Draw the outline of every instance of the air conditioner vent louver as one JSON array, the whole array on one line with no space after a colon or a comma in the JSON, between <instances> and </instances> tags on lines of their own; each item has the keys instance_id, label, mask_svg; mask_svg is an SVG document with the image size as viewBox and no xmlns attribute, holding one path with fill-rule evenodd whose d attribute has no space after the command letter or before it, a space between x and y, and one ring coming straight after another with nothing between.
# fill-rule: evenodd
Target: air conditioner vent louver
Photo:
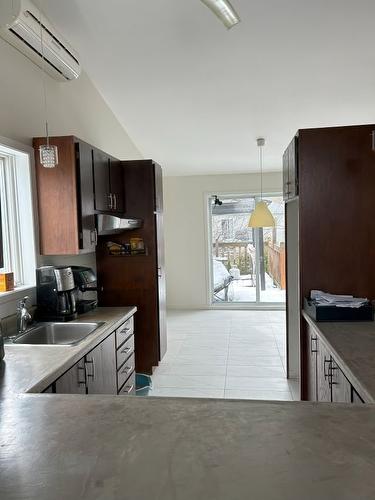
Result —
<instances>
[{"instance_id":1,"label":"air conditioner vent louver","mask_svg":"<svg viewBox=\"0 0 375 500\"><path fill-rule=\"evenodd\" d=\"M10 43L53 77L61 81L66 81L73 80L79 77L81 70L80 64L77 56L74 51L69 45L57 32L49 22L29 0L1 0L0 5L0 36ZM42 52L42 39L43 41L43 55Z\"/></svg>"},{"instance_id":2,"label":"air conditioner vent louver","mask_svg":"<svg viewBox=\"0 0 375 500\"><path fill-rule=\"evenodd\" d=\"M73 59L74 59L77 64L79 64L79 62L76 58L69 50L66 46L64 46L60 40L42 23L40 23L40 20L36 18L35 17L33 13L29 11L27 11L28 14L33 17L34 20L44 29L46 33L48 33L57 44Z\"/></svg>"}]
</instances>

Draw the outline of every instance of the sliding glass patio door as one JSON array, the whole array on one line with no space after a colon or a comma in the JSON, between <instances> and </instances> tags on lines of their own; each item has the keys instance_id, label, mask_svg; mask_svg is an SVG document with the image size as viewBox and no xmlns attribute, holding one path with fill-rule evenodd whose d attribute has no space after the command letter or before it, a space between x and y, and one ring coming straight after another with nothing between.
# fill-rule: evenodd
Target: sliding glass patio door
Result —
<instances>
[{"instance_id":1,"label":"sliding glass patio door","mask_svg":"<svg viewBox=\"0 0 375 500\"><path fill-rule=\"evenodd\" d=\"M220 195L208 198L208 208L210 279L209 291L212 304L232 304L282 306L285 302L285 239L284 206L281 196L268 196L264 198L275 218L276 227L255 229L248 227L249 218L258 200L257 196Z\"/></svg>"}]
</instances>

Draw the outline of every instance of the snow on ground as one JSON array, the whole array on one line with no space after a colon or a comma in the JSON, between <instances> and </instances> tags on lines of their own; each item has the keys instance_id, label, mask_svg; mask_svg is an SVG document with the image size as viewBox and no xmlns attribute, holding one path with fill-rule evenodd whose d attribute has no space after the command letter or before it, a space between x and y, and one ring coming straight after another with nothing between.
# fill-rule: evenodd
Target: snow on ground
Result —
<instances>
[{"instance_id":1,"label":"snow on ground","mask_svg":"<svg viewBox=\"0 0 375 500\"><path fill-rule=\"evenodd\" d=\"M232 281L229 287L228 296L228 302L256 302L256 293L255 280L251 280L251 275L242 275L240 279ZM266 290L260 292L260 298L261 302L284 303L286 299L285 294L285 290L282 290L275 286L271 277L266 272L265 276L266 286ZM224 291L223 291L216 295L224 302ZM216 302L220 302L220 300L216 300Z\"/></svg>"}]
</instances>

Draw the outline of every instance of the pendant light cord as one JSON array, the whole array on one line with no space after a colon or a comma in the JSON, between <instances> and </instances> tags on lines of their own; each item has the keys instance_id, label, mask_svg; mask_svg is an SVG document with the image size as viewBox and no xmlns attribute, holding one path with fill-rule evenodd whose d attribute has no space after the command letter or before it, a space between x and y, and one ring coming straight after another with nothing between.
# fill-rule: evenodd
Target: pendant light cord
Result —
<instances>
[{"instance_id":1,"label":"pendant light cord","mask_svg":"<svg viewBox=\"0 0 375 500\"><path fill-rule=\"evenodd\" d=\"M48 121L48 117L47 108L48 110L47 101L46 80L45 67L45 63L44 44L43 37L42 14L42 10L40 7L39 12L40 33L41 45L41 54L43 63L42 72L42 77L43 99L44 105L45 123L46 139L47 147L49 147L49 134Z\"/></svg>"},{"instance_id":2,"label":"pendant light cord","mask_svg":"<svg viewBox=\"0 0 375 500\"><path fill-rule=\"evenodd\" d=\"M260 171L260 177L261 175L260 184L261 187L260 192L260 198L262 202L263 196L263 147L261 144L259 147L259 153Z\"/></svg>"}]
</instances>

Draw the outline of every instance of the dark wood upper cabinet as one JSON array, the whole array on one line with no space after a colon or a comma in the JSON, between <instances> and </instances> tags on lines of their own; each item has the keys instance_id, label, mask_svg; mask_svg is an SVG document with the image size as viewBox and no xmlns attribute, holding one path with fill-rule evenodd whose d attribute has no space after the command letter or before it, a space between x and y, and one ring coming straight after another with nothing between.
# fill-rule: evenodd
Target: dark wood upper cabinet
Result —
<instances>
[{"instance_id":1,"label":"dark wood upper cabinet","mask_svg":"<svg viewBox=\"0 0 375 500\"><path fill-rule=\"evenodd\" d=\"M96 233L93 211L92 148L87 144L72 136L50 138L50 143L58 147L59 162L56 168L48 169L41 165L39 157L39 146L45 143L45 138L34 138L36 177L38 199L40 250L41 255L73 255L95 251Z\"/></svg>"},{"instance_id":2,"label":"dark wood upper cabinet","mask_svg":"<svg viewBox=\"0 0 375 500\"><path fill-rule=\"evenodd\" d=\"M95 210L100 211L106 211L110 210L112 205L111 200L110 192L109 169L109 156L98 149L93 149L93 163L94 185L94 198Z\"/></svg>"},{"instance_id":3,"label":"dark wood upper cabinet","mask_svg":"<svg viewBox=\"0 0 375 500\"><path fill-rule=\"evenodd\" d=\"M73 255L84 253L94 252L97 244L97 234L95 224L95 213L104 212L123 213L125 208L124 185L124 169L120 161L73 136L51 137L49 142L58 148L59 163L54 169L46 169L40 164L39 155L39 146L45 143L45 138L35 138L34 142L39 215L40 237L40 254L45 255Z\"/></svg>"},{"instance_id":4,"label":"dark wood upper cabinet","mask_svg":"<svg viewBox=\"0 0 375 500\"><path fill-rule=\"evenodd\" d=\"M124 194L124 169L120 161L110 157L109 168L109 176L110 194L112 194L112 210L116 212L123 213L125 209Z\"/></svg>"},{"instance_id":5,"label":"dark wood upper cabinet","mask_svg":"<svg viewBox=\"0 0 375 500\"><path fill-rule=\"evenodd\" d=\"M285 201L293 199L297 196L299 191L298 188L298 136L295 136L284 153L283 158L283 196Z\"/></svg>"},{"instance_id":6,"label":"dark wood upper cabinet","mask_svg":"<svg viewBox=\"0 0 375 500\"><path fill-rule=\"evenodd\" d=\"M78 197L80 201L78 205L79 237L79 241L80 249L94 252L96 245L96 231L94 211L93 183L92 158L92 147L86 143L80 142L75 142L76 156L77 178L78 183L77 187L79 195Z\"/></svg>"},{"instance_id":7,"label":"dark wood upper cabinet","mask_svg":"<svg viewBox=\"0 0 375 500\"><path fill-rule=\"evenodd\" d=\"M94 188L95 204L95 210L101 212L113 212L120 213L124 212L124 189L123 168L120 161L99 150L93 149L93 156Z\"/></svg>"}]
</instances>

